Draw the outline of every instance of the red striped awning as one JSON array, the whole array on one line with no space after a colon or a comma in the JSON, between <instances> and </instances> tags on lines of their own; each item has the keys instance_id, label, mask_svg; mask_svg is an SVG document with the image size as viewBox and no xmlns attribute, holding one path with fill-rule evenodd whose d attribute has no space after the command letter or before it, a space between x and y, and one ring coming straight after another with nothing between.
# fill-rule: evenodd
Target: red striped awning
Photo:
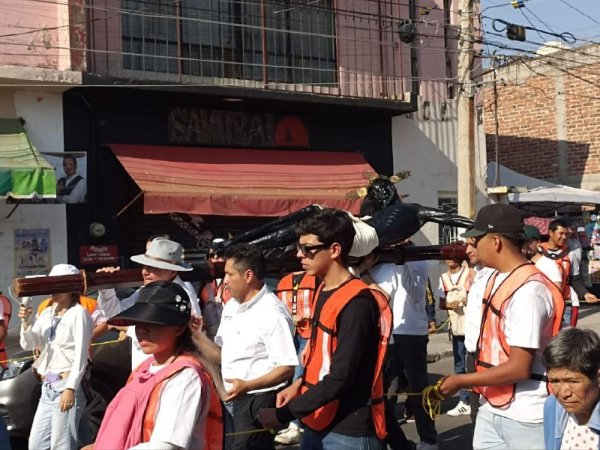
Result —
<instances>
[{"instance_id":1,"label":"red striped awning","mask_svg":"<svg viewBox=\"0 0 600 450\"><path fill-rule=\"evenodd\" d=\"M350 191L368 184L362 173L374 170L359 153L335 152L214 148L171 147L111 144L109 146L125 169L143 192L145 214L157 214L175 212L194 214L246 216L284 216L311 204L319 204L358 213L361 200L348 200L345 195Z\"/></svg>"}]
</instances>

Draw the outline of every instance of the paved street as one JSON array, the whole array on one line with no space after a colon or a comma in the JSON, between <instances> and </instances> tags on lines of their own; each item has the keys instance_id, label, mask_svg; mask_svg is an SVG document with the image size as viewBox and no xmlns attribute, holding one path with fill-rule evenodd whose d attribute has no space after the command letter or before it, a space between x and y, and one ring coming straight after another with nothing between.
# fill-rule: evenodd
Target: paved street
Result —
<instances>
[{"instance_id":1,"label":"paved street","mask_svg":"<svg viewBox=\"0 0 600 450\"><path fill-rule=\"evenodd\" d=\"M444 413L455 406L458 400L456 397L444 401L442 407L442 414L436 423L439 436L439 450L471 450L471 436L472 430L469 416L451 417ZM443 332L430 338L428 350L430 362L429 367L430 384L434 384L440 376L452 373L453 369L453 364L451 356L451 348L447 333ZM584 305L580 312L579 327L593 329L600 334L600 305ZM409 439L418 441L415 423L403 423L402 428ZM397 413L399 417L403 410L404 396L400 396ZM299 446L279 446L278 450L298 450ZM13 447L19 449L27 447L22 439Z\"/></svg>"},{"instance_id":2,"label":"paved street","mask_svg":"<svg viewBox=\"0 0 600 450\"><path fill-rule=\"evenodd\" d=\"M471 450L471 445L472 428L469 416L449 417L445 413L456 405L458 398L454 397L443 402L441 415L436 423L439 436L439 450ZM434 384L441 375L452 374L453 366L451 347L447 333L440 333L431 337L428 350L430 363L429 368L430 384ZM589 328L600 333L600 305L585 305L581 308L578 326L582 328ZM403 423L402 428L408 438L414 441L419 441L415 423ZM397 416L402 416L404 396L400 396L398 405ZM297 450L299 446L279 446L279 450Z\"/></svg>"}]
</instances>

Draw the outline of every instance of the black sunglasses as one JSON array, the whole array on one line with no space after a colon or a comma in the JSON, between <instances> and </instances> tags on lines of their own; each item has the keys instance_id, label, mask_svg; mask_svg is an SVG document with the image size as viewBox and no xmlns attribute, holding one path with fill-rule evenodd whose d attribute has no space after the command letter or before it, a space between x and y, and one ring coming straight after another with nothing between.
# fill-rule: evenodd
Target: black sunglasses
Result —
<instances>
[{"instance_id":1,"label":"black sunglasses","mask_svg":"<svg viewBox=\"0 0 600 450\"><path fill-rule=\"evenodd\" d=\"M312 245L302 244L298 243L297 248L303 255L311 259L315 257L318 252L322 250L331 246L331 244L324 243Z\"/></svg>"}]
</instances>

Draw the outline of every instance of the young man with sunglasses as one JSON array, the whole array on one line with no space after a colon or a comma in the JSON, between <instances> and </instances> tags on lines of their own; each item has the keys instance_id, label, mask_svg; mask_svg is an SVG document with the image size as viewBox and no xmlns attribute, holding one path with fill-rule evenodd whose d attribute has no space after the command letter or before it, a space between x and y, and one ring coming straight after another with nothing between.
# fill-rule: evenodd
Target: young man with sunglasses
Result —
<instances>
[{"instance_id":1,"label":"young man with sunglasses","mask_svg":"<svg viewBox=\"0 0 600 450\"><path fill-rule=\"evenodd\" d=\"M324 449L355 448L356 450L381 448L381 440L385 435L381 376L378 383L373 383L376 373L380 374L386 347L381 348L380 337L385 347L390 334L380 336L380 315L391 321L391 313L383 294L373 291L363 282L353 277L348 269L347 260L355 234L350 217L344 211L325 209L298 223L297 230L299 239L297 256L307 274L324 280L316 295L310 341L305 357L306 366L303 376L277 395L277 409L262 409L257 416L264 426L270 427L286 423L295 418L301 419L305 429L300 449ZM379 392L379 398L372 398L374 392Z\"/></svg>"},{"instance_id":2,"label":"young man with sunglasses","mask_svg":"<svg viewBox=\"0 0 600 450\"><path fill-rule=\"evenodd\" d=\"M543 449L543 407L547 393L541 354L547 342L560 328L564 304L559 289L531 263L526 259L521 250L524 239L522 213L514 207L502 203L484 206L479 212L472 228L462 235L469 239L469 247L476 247L478 263L495 270L486 282L483 297L482 322L476 349L475 373L447 376L442 381L439 390L444 397L452 396L460 390L472 388L481 395L481 404L476 421L473 442L473 449Z\"/></svg>"}]
</instances>

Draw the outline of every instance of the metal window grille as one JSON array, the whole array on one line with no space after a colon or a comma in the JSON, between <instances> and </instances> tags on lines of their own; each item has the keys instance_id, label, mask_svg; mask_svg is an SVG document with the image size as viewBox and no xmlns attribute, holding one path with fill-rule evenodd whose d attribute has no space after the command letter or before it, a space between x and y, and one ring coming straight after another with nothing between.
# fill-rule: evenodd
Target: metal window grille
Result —
<instances>
[{"instance_id":1,"label":"metal window grille","mask_svg":"<svg viewBox=\"0 0 600 450\"><path fill-rule=\"evenodd\" d=\"M448 244L456 241L459 239L458 232L458 228L447 225L443 225L439 224L438 227L438 235L439 245ZM451 196L438 197L438 208L439 208L446 212L456 214L458 213L458 201L457 197Z\"/></svg>"},{"instance_id":2,"label":"metal window grille","mask_svg":"<svg viewBox=\"0 0 600 450\"><path fill-rule=\"evenodd\" d=\"M405 94L413 89L411 44L401 41L397 31L399 22L409 16L408 3L390 0L197 0L87 0L87 71L91 74L130 81L207 86L228 86L316 94L329 96L402 101L408 101Z\"/></svg>"},{"instance_id":3,"label":"metal window grille","mask_svg":"<svg viewBox=\"0 0 600 450\"><path fill-rule=\"evenodd\" d=\"M204 77L223 77L250 80L289 83L335 83L337 77L335 47L335 32L332 7L332 0L320 0L318 8L291 2L287 0L264 3L264 28L263 23L263 5L256 1L243 2L239 0L185 0L179 4L162 0L145 0L144 13L140 14L140 0L123 0L122 7L125 12L122 17L123 65L125 69L178 74L180 67L183 74Z\"/></svg>"}]
</instances>

